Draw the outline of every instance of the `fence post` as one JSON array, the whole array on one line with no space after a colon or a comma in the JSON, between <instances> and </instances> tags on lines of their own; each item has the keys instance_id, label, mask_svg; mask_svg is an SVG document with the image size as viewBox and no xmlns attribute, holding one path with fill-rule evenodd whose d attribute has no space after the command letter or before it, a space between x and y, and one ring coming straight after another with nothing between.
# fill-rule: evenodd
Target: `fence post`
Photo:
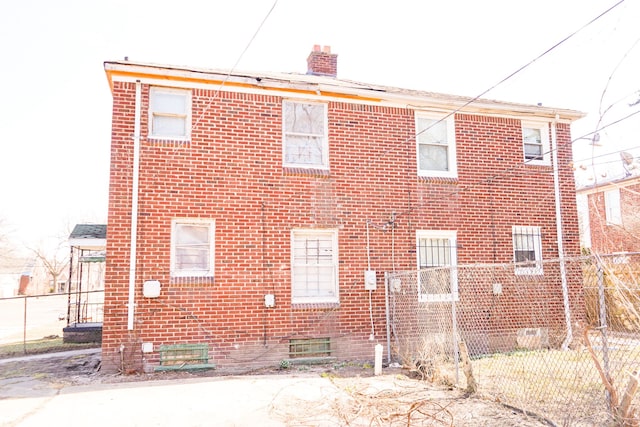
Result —
<instances>
[{"instance_id":1,"label":"fence post","mask_svg":"<svg viewBox=\"0 0 640 427\"><path fill-rule=\"evenodd\" d=\"M27 323L27 296L24 296L24 305L23 332L23 353L25 354L27 353L26 344Z\"/></svg>"},{"instance_id":2,"label":"fence post","mask_svg":"<svg viewBox=\"0 0 640 427\"><path fill-rule=\"evenodd\" d=\"M598 291L599 301L599 316L600 322L599 329L602 336L603 365L606 377L611 382L609 359L609 354L607 334L607 315L605 295L604 278L603 267L598 259L597 272ZM607 389L605 392L609 409L612 409L611 406L612 405L610 392Z\"/></svg>"},{"instance_id":3,"label":"fence post","mask_svg":"<svg viewBox=\"0 0 640 427\"><path fill-rule=\"evenodd\" d=\"M386 325L387 351L387 363L390 364L391 362L391 357L390 334L390 321L389 298L389 273L385 271L384 275L385 297L385 303Z\"/></svg>"},{"instance_id":4,"label":"fence post","mask_svg":"<svg viewBox=\"0 0 640 427\"><path fill-rule=\"evenodd\" d=\"M457 330L457 322L456 305L455 296L452 289L452 302L451 300L452 308L452 339L454 358L455 371L455 375L456 385L460 384L459 383L459 342Z\"/></svg>"}]
</instances>

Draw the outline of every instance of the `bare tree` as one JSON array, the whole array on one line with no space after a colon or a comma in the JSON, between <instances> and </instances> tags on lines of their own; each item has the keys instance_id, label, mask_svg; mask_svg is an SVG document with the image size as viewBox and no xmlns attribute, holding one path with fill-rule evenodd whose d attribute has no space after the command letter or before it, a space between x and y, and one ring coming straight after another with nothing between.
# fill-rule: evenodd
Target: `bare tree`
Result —
<instances>
[{"instance_id":1,"label":"bare tree","mask_svg":"<svg viewBox=\"0 0 640 427\"><path fill-rule=\"evenodd\" d=\"M53 292L63 291L61 292L67 291L68 282L65 286L65 289L57 289L58 284L63 273L68 269L69 257L69 252L66 238L58 237L53 239L52 243L47 250L44 244L42 244L37 248L30 248L32 252L45 269L53 288L49 290Z\"/></svg>"}]
</instances>

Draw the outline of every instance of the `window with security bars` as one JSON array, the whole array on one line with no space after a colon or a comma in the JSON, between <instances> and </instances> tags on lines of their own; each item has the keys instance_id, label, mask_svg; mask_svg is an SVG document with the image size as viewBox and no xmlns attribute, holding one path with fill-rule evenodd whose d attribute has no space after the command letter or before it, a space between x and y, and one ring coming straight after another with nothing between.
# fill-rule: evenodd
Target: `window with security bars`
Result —
<instances>
[{"instance_id":1,"label":"window with security bars","mask_svg":"<svg viewBox=\"0 0 640 427\"><path fill-rule=\"evenodd\" d=\"M542 245L540 227L525 226L512 226L513 248L515 267L515 274L522 275L543 275L542 258Z\"/></svg>"},{"instance_id":2,"label":"window with security bars","mask_svg":"<svg viewBox=\"0 0 640 427\"><path fill-rule=\"evenodd\" d=\"M291 252L292 262L292 303L335 303L339 302L338 289L338 263L337 230L293 230L292 235L292 248Z\"/></svg>"},{"instance_id":3,"label":"window with security bars","mask_svg":"<svg viewBox=\"0 0 640 427\"><path fill-rule=\"evenodd\" d=\"M283 163L285 167L294 167L328 169L327 113L327 104L283 101L283 153L284 159Z\"/></svg>"},{"instance_id":4,"label":"window with security bars","mask_svg":"<svg viewBox=\"0 0 640 427\"><path fill-rule=\"evenodd\" d=\"M171 263L171 277L213 277L214 269L214 222L206 220L195 220L174 220L172 224Z\"/></svg>"},{"instance_id":5,"label":"window with security bars","mask_svg":"<svg viewBox=\"0 0 640 427\"><path fill-rule=\"evenodd\" d=\"M149 95L149 138L188 140L190 136L191 96L189 91L177 89L157 87L151 87Z\"/></svg>"},{"instance_id":6,"label":"window with security bars","mask_svg":"<svg viewBox=\"0 0 640 427\"><path fill-rule=\"evenodd\" d=\"M456 238L456 231L417 231L417 251L419 275L418 280L418 296L420 302L441 301L454 301L458 299L458 292L457 275L455 267L457 263Z\"/></svg>"}]
</instances>

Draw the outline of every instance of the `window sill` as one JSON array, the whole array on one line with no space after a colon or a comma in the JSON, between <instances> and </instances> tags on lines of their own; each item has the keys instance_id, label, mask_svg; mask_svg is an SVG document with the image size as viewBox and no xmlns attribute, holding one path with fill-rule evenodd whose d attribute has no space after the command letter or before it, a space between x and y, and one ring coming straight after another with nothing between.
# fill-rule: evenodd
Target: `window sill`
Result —
<instances>
[{"instance_id":1,"label":"window sill","mask_svg":"<svg viewBox=\"0 0 640 427\"><path fill-rule=\"evenodd\" d=\"M215 280L214 276L172 276L169 281L169 285L173 287L195 287L202 286L211 285L215 284Z\"/></svg>"},{"instance_id":2,"label":"window sill","mask_svg":"<svg viewBox=\"0 0 640 427\"><path fill-rule=\"evenodd\" d=\"M283 176L305 176L323 178L330 178L330 170L326 169L304 168L288 167L283 167Z\"/></svg>"},{"instance_id":3,"label":"window sill","mask_svg":"<svg viewBox=\"0 0 640 427\"><path fill-rule=\"evenodd\" d=\"M446 177L424 176L419 176L418 179L419 182L427 184L437 184L454 185L458 185L458 177Z\"/></svg>"},{"instance_id":4,"label":"window sill","mask_svg":"<svg viewBox=\"0 0 640 427\"><path fill-rule=\"evenodd\" d=\"M305 303L296 302L292 302L292 309L297 310L328 310L337 309L341 306L339 302L321 302L315 303L311 302Z\"/></svg>"},{"instance_id":5,"label":"window sill","mask_svg":"<svg viewBox=\"0 0 640 427\"><path fill-rule=\"evenodd\" d=\"M184 146L185 147L190 146L190 139L176 139L153 137L149 136L146 141L150 144L156 146L161 146L180 147Z\"/></svg>"},{"instance_id":6,"label":"window sill","mask_svg":"<svg viewBox=\"0 0 640 427\"><path fill-rule=\"evenodd\" d=\"M525 158L524 163L525 166L549 167L553 166L552 165L550 161L530 160L526 159Z\"/></svg>"},{"instance_id":7,"label":"window sill","mask_svg":"<svg viewBox=\"0 0 640 427\"><path fill-rule=\"evenodd\" d=\"M539 268L525 269L527 268L520 269L516 268L514 272L515 276L544 276L543 270Z\"/></svg>"},{"instance_id":8,"label":"window sill","mask_svg":"<svg viewBox=\"0 0 640 427\"><path fill-rule=\"evenodd\" d=\"M453 297L449 294L442 295L427 295L419 296L419 303L444 303L459 302L459 296L457 295L453 296Z\"/></svg>"}]
</instances>

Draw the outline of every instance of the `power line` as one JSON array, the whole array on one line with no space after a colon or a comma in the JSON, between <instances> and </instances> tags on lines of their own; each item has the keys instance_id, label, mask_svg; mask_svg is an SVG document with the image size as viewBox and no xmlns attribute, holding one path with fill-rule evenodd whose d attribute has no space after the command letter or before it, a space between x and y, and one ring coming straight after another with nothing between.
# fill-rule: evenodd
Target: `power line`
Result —
<instances>
[{"instance_id":1,"label":"power line","mask_svg":"<svg viewBox=\"0 0 640 427\"><path fill-rule=\"evenodd\" d=\"M408 138L398 143L393 147L384 152L382 156L385 156L400 145L416 139L416 137L430 129L445 120L459 112L488 93L512 78L555 49L601 18L625 1L626 0L621 0L607 9L591 20L540 54L530 61L479 94L472 98L461 106L446 115L419 132Z\"/></svg>"},{"instance_id":2,"label":"power line","mask_svg":"<svg viewBox=\"0 0 640 427\"><path fill-rule=\"evenodd\" d=\"M195 128L212 104L214 100L218 97L220 91L229 79L244 55L252 44L265 23L275 8L279 0L275 0L271 7L259 25L249 41L243 50L238 57L236 61L230 70L229 70L224 79L213 95L210 99L208 104L203 109L197 120L193 123L191 127L191 132Z\"/></svg>"},{"instance_id":3,"label":"power line","mask_svg":"<svg viewBox=\"0 0 640 427\"><path fill-rule=\"evenodd\" d=\"M574 161L574 163L579 163L589 161L591 161L599 158L611 156L617 154L618 154L622 151L628 151L626 152L633 150L640 149L640 146L633 146L635 147L630 147L623 150L618 150L598 155L599 156L593 156L579 160ZM598 164L602 164L600 163L595 163ZM607 163L609 162L605 162L603 163Z\"/></svg>"}]
</instances>

